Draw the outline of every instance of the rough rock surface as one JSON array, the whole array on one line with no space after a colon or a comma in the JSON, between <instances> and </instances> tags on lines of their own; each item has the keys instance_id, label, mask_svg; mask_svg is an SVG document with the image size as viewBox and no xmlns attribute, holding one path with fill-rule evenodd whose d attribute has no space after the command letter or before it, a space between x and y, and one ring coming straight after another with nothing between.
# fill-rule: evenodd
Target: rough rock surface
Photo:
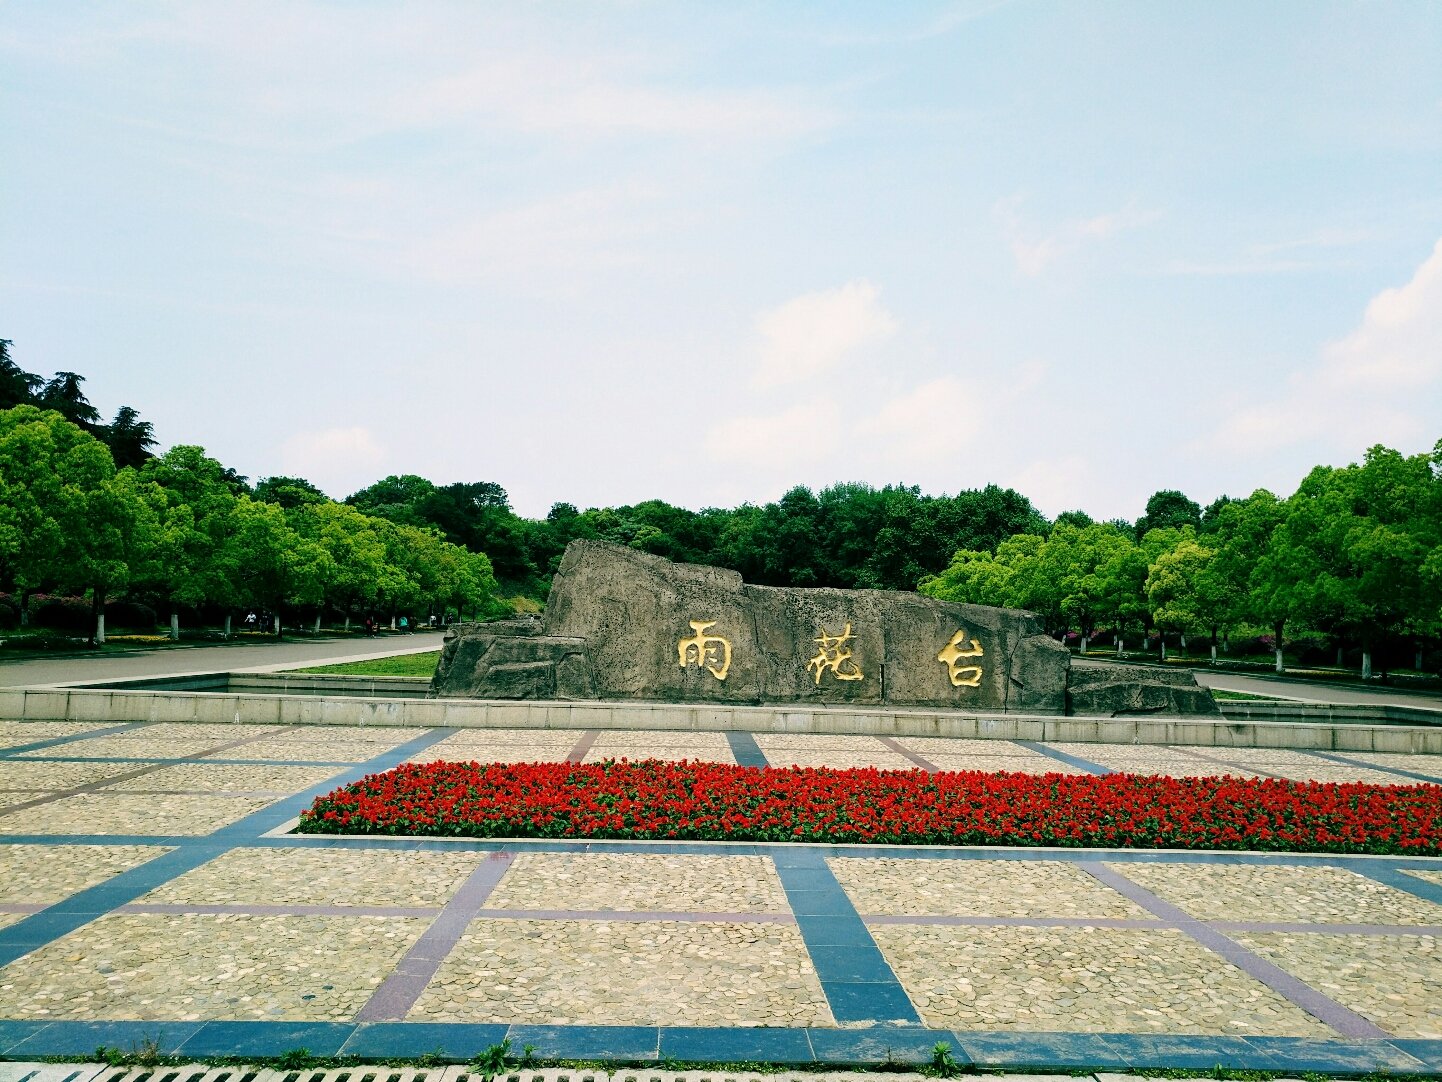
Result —
<instances>
[{"instance_id":1,"label":"rough rock surface","mask_svg":"<svg viewBox=\"0 0 1442 1082\"><path fill-rule=\"evenodd\" d=\"M673 563L659 557L600 542L576 541L568 547L552 586L541 637L529 637L495 625L460 627L449 633L434 685L439 695L499 698L561 697L731 703L885 704L1048 714L1062 714L1069 654L1026 612L944 602L904 592L773 588L748 585L732 570ZM557 670L552 694L543 670L554 659ZM593 692L578 672L589 658ZM575 679L560 677L563 665L578 670Z\"/></svg>"},{"instance_id":2,"label":"rough rock surface","mask_svg":"<svg viewBox=\"0 0 1442 1082\"><path fill-rule=\"evenodd\" d=\"M1199 685L1190 671L1138 666L1075 666L1071 668L1067 683L1067 710L1069 714L1115 717L1147 714L1221 717L1221 712L1208 689Z\"/></svg>"},{"instance_id":3,"label":"rough rock surface","mask_svg":"<svg viewBox=\"0 0 1442 1082\"><path fill-rule=\"evenodd\" d=\"M432 687L441 697L578 700L597 697L585 638L545 636L540 620L525 619L480 625L456 625L447 632Z\"/></svg>"}]
</instances>

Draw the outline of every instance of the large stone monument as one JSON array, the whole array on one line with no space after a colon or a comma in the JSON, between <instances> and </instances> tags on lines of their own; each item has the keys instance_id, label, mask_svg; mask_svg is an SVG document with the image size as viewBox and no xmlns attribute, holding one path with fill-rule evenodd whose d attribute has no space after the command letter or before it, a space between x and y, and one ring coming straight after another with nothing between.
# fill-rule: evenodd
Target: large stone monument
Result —
<instances>
[{"instance_id":1,"label":"large stone monument","mask_svg":"<svg viewBox=\"0 0 1442 1082\"><path fill-rule=\"evenodd\" d=\"M675 563L621 546L577 540L566 549L543 617L455 627L448 633L432 687L439 696L509 699L652 700L673 702L855 704L1042 714L1066 713L1070 654L1028 612L938 601L918 594L890 591L774 588L748 585L732 570ZM1153 701L1137 699L1140 713Z\"/></svg>"}]
</instances>

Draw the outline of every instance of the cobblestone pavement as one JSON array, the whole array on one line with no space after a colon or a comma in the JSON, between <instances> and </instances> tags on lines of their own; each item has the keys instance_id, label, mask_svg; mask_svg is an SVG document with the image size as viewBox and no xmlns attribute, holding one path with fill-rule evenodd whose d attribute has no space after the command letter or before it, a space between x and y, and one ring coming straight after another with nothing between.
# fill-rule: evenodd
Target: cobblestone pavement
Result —
<instances>
[{"instance_id":1,"label":"cobblestone pavement","mask_svg":"<svg viewBox=\"0 0 1442 1082\"><path fill-rule=\"evenodd\" d=\"M406 761L592 761L625 756L884 768L1264 776L1418 784L1417 775L1442 780L1442 756L1315 754L1293 750L1052 744L934 738L557 730L471 731L303 726L0 723L0 1054L13 1027L54 1022L175 1023L337 1024L347 1034L430 1021L558 1035L660 1033L646 1057L702 1027L781 1043L804 1031L812 1055L826 1033L881 1054L881 1037L924 1057L938 1032L967 1049L1029 1033L1089 1050L1080 1067L1129 1041L1204 1040L1199 1057L1270 1037L1373 1041L1398 1071L1431 1053L1406 1038L1442 1039L1442 859L1024 850L551 843L319 838L286 835L282 829L320 791Z\"/></svg>"}]
</instances>

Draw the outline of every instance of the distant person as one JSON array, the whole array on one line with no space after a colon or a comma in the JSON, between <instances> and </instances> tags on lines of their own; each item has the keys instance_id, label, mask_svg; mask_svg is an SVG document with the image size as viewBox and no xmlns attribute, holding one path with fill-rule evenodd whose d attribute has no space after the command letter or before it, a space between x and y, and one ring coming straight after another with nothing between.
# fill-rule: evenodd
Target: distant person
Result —
<instances>
[{"instance_id":1,"label":"distant person","mask_svg":"<svg viewBox=\"0 0 1442 1082\"><path fill-rule=\"evenodd\" d=\"M365 633L367 637L375 638L376 626L373 616L367 615L364 623Z\"/></svg>"},{"instance_id":2,"label":"distant person","mask_svg":"<svg viewBox=\"0 0 1442 1082\"><path fill-rule=\"evenodd\" d=\"M406 616L401 616L399 620L399 630L403 633L408 633L409 628L408 619Z\"/></svg>"},{"instance_id":3,"label":"distant person","mask_svg":"<svg viewBox=\"0 0 1442 1082\"><path fill-rule=\"evenodd\" d=\"M249 611L244 619L244 623L247 630L255 630L257 623L257 617L255 611Z\"/></svg>"}]
</instances>

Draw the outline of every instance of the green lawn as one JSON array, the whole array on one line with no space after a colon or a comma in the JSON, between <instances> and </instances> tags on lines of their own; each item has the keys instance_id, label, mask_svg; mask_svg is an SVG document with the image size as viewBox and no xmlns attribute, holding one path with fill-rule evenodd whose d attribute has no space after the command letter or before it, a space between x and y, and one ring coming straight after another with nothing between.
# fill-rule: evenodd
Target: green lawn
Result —
<instances>
[{"instance_id":1,"label":"green lawn","mask_svg":"<svg viewBox=\"0 0 1442 1082\"><path fill-rule=\"evenodd\" d=\"M1214 699L1225 700L1249 700L1272 701L1282 701L1278 697L1216 689L1212 689L1212 695Z\"/></svg>"},{"instance_id":2,"label":"green lawn","mask_svg":"<svg viewBox=\"0 0 1442 1082\"><path fill-rule=\"evenodd\" d=\"M440 651L384 657L354 662L317 666L289 671L317 674L332 674L378 676L431 677L435 671Z\"/></svg>"}]
</instances>

